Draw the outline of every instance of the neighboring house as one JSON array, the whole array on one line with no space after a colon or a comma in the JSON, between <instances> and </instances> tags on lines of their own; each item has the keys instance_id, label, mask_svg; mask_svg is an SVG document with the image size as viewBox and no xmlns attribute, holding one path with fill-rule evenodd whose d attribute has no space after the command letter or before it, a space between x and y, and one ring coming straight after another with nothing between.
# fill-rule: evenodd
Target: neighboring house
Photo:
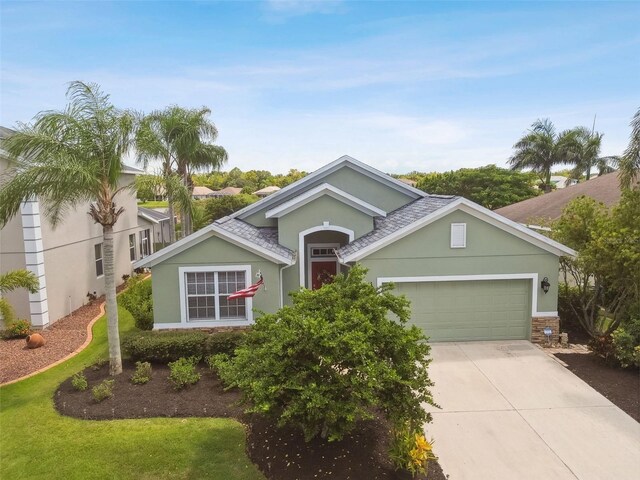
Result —
<instances>
[{"instance_id":1,"label":"neighboring house","mask_svg":"<svg viewBox=\"0 0 640 480\"><path fill-rule=\"evenodd\" d=\"M214 223L135 264L152 270L155 329L241 326L253 323L255 309L272 313L290 300L288 293L303 287L316 289L338 272L345 272L357 261L369 269L368 278L376 285L394 282L398 293L405 294L412 302L412 323L424 329L432 340L454 340L541 339L544 326L551 326L558 333L557 302L557 282L552 281L547 294L541 287L542 280L558 278L559 256L576 254L573 250L461 197L426 194L346 155L274 194ZM258 274L263 276L266 287L251 298L227 301L228 295L255 282Z\"/></svg>"},{"instance_id":2,"label":"neighboring house","mask_svg":"<svg viewBox=\"0 0 640 480\"><path fill-rule=\"evenodd\" d=\"M229 186L217 191L213 191L211 195L213 197L233 196L238 195L242 192L242 188L235 187L231 187Z\"/></svg>"},{"instance_id":3,"label":"neighboring house","mask_svg":"<svg viewBox=\"0 0 640 480\"><path fill-rule=\"evenodd\" d=\"M139 246L140 258L149 255L154 251L159 249L170 243L170 219L169 215L158 210L138 207L138 220L139 226L143 229L144 235L140 237Z\"/></svg>"},{"instance_id":4,"label":"neighboring house","mask_svg":"<svg viewBox=\"0 0 640 480\"><path fill-rule=\"evenodd\" d=\"M618 203L621 197L621 191L617 172L613 172L564 188L535 197L495 210L495 212L523 225L538 225L542 223L548 223L557 219L561 216L562 212L569 202L580 196L589 196L609 207Z\"/></svg>"},{"instance_id":5,"label":"neighboring house","mask_svg":"<svg viewBox=\"0 0 640 480\"><path fill-rule=\"evenodd\" d=\"M204 186L196 186L193 188L192 197L194 199L203 199L211 197L214 192L214 191Z\"/></svg>"},{"instance_id":6,"label":"neighboring house","mask_svg":"<svg viewBox=\"0 0 640 480\"><path fill-rule=\"evenodd\" d=\"M266 197L275 193L279 191L281 187L273 186L268 186L266 187L261 189L253 193L256 195L260 197Z\"/></svg>"},{"instance_id":7,"label":"neighboring house","mask_svg":"<svg viewBox=\"0 0 640 480\"><path fill-rule=\"evenodd\" d=\"M562 189L566 187L574 185L578 183L578 179L572 179L568 177L556 175L552 175L550 179L551 184L557 188L555 189Z\"/></svg>"},{"instance_id":8,"label":"neighboring house","mask_svg":"<svg viewBox=\"0 0 640 480\"><path fill-rule=\"evenodd\" d=\"M87 293L104 294L103 258L102 243L103 236L102 227L92 221L88 214L89 204L82 204L65 215L62 222L54 229L46 217L45 207L36 200L24 202L19 213L0 230L0 273L27 268L39 277L40 290L32 295L22 288L5 295L7 299L15 309L18 318L29 319L35 327L44 327L69 314L87 302ZM132 272L132 262L140 258L140 240L145 235L138 225L136 196L134 191L126 189L119 193L116 200L125 210L114 227L114 248L116 252L115 279ZM135 176L144 172L132 167L124 167L121 178L121 185L133 184ZM0 178L7 168L9 162L0 153Z\"/></svg>"}]
</instances>

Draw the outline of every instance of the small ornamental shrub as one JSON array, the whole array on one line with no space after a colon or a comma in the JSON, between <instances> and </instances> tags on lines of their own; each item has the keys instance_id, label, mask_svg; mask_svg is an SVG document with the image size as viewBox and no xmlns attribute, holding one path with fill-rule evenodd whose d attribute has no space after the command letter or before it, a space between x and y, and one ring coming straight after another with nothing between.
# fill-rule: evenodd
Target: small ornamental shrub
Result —
<instances>
[{"instance_id":1,"label":"small ornamental shrub","mask_svg":"<svg viewBox=\"0 0 640 480\"><path fill-rule=\"evenodd\" d=\"M138 361L136 364L136 369L130 380L134 384L146 384L151 380L152 376L152 368L150 362L142 362Z\"/></svg>"},{"instance_id":2,"label":"small ornamental shrub","mask_svg":"<svg viewBox=\"0 0 640 480\"><path fill-rule=\"evenodd\" d=\"M196 383L200 380L200 375L196 370L196 366L200 359L197 357L191 357L189 358L181 358L174 362L169 363L170 372L169 379L175 389L179 390Z\"/></svg>"},{"instance_id":3,"label":"small ornamental shrub","mask_svg":"<svg viewBox=\"0 0 640 480\"><path fill-rule=\"evenodd\" d=\"M153 312L152 285L150 280L141 280L137 277L133 277L128 280L127 285L128 289L119 296L119 303L130 312L134 319L136 327L141 330L151 330L153 327Z\"/></svg>"},{"instance_id":4,"label":"small ornamental shrub","mask_svg":"<svg viewBox=\"0 0 640 480\"><path fill-rule=\"evenodd\" d=\"M241 389L251 412L263 414L276 420L279 426L291 426L301 429L307 441L317 436L331 441L341 439L355 428L358 421L373 418L375 410L382 412L396 431L404 427L415 432L432 419L422 404L435 404L429 389L431 385L427 371L430 348L422 331L415 326L405 326L410 316L409 302L405 297L392 295L393 285L388 284L375 288L365 277L367 270L356 264L346 275L337 275L334 281L317 290L302 290L292 293L293 305L281 308L277 313L261 315L235 352L235 358L220 354L214 357L213 364L227 386Z\"/></svg>"},{"instance_id":5,"label":"small ornamental shrub","mask_svg":"<svg viewBox=\"0 0 640 480\"><path fill-rule=\"evenodd\" d=\"M205 350L205 354L225 354L230 356L234 356L235 349L239 347L244 341L247 334L243 331L231 331L227 332L215 333L209 335L206 341Z\"/></svg>"},{"instance_id":6,"label":"small ornamental shrub","mask_svg":"<svg viewBox=\"0 0 640 480\"><path fill-rule=\"evenodd\" d=\"M198 331L146 331L144 332L134 332L128 335L123 339L122 346L123 350L132 360L139 361L145 361L155 363L166 363L180 359L178 358L196 356L201 357L205 355L205 346L208 334Z\"/></svg>"},{"instance_id":7,"label":"small ornamental shrub","mask_svg":"<svg viewBox=\"0 0 640 480\"><path fill-rule=\"evenodd\" d=\"M75 390L80 391L84 391L88 388L88 384L87 380L85 376L82 372L80 372L73 375L71 381L72 386Z\"/></svg>"},{"instance_id":8,"label":"small ornamental shrub","mask_svg":"<svg viewBox=\"0 0 640 480\"><path fill-rule=\"evenodd\" d=\"M612 362L615 357L615 350L613 342L611 335L599 335L598 337L592 338L588 345L590 350L595 354L601 357L608 362Z\"/></svg>"},{"instance_id":9,"label":"small ornamental shrub","mask_svg":"<svg viewBox=\"0 0 640 480\"><path fill-rule=\"evenodd\" d=\"M611 335L614 351L614 355L616 359L622 367L626 367L633 366L640 367L640 316L633 316L623 326L616 329Z\"/></svg>"},{"instance_id":10,"label":"small ornamental shrub","mask_svg":"<svg viewBox=\"0 0 640 480\"><path fill-rule=\"evenodd\" d=\"M92 393L94 401L97 403L104 401L104 400L113 396L113 388L115 381L111 379L107 380L104 380L99 384L92 388Z\"/></svg>"},{"instance_id":11,"label":"small ornamental shrub","mask_svg":"<svg viewBox=\"0 0 640 480\"><path fill-rule=\"evenodd\" d=\"M391 460L397 470L405 469L415 476L426 473L428 466L428 462L437 458L433 453L433 442L426 440L422 430L413 431L408 428L401 428L393 432L393 438L391 442L390 453Z\"/></svg>"},{"instance_id":12,"label":"small ornamental shrub","mask_svg":"<svg viewBox=\"0 0 640 480\"><path fill-rule=\"evenodd\" d=\"M19 338L24 338L28 336L31 332L31 325L29 321L25 320L16 320L8 324L3 336L8 339Z\"/></svg>"},{"instance_id":13,"label":"small ornamental shrub","mask_svg":"<svg viewBox=\"0 0 640 480\"><path fill-rule=\"evenodd\" d=\"M107 365L109 361L105 358L100 358L102 359L99 359L90 366L90 367L93 371L97 371L101 369L106 365Z\"/></svg>"}]
</instances>

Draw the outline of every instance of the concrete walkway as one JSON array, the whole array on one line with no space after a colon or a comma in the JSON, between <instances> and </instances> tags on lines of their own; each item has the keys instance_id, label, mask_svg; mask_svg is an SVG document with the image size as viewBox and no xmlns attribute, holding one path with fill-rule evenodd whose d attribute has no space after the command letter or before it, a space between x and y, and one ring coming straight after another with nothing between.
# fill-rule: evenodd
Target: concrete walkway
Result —
<instances>
[{"instance_id":1,"label":"concrete walkway","mask_svg":"<svg viewBox=\"0 0 640 480\"><path fill-rule=\"evenodd\" d=\"M435 384L432 391L442 410L432 409L434 422L426 427L427 437L433 437L442 468L454 480L529 480L610 480L640 480L640 425L629 416L537 347L525 341L437 343L432 346L433 361L430 367L430 375Z\"/></svg>"}]
</instances>

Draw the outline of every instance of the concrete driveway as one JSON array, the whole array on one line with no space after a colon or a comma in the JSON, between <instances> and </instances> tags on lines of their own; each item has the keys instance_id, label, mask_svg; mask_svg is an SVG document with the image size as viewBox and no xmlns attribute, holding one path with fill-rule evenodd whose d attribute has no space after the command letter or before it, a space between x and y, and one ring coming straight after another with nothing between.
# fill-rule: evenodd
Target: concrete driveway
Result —
<instances>
[{"instance_id":1,"label":"concrete driveway","mask_svg":"<svg viewBox=\"0 0 640 480\"><path fill-rule=\"evenodd\" d=\"M433 437L442 468L454 480L474 479L551 480L640 479L640 425L629 416L537 347L525 341L437 343L432 345L433 362L430 367L430 375L435 384L432 391L442 410L428 408L433 412L434 422L426 427L427 437Z\"/></svg>"}]
</instances>

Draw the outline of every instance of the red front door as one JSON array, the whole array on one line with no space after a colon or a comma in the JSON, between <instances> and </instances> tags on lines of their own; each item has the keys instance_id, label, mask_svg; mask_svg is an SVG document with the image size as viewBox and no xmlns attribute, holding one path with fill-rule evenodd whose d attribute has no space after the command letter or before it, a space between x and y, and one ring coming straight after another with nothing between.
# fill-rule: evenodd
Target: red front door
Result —
<instances>
[{"instance_id":1,"label":"red front door","mask_svg":"<svg viewBox=\"0 0 640 480\"><path fill-rule=\"evenodd\" d=\"M323 285L330 282L337 273L337 265L335 260L333 261L315 261L311 263L312 290L319 289Z\"/></svg>"}]
</instances>

